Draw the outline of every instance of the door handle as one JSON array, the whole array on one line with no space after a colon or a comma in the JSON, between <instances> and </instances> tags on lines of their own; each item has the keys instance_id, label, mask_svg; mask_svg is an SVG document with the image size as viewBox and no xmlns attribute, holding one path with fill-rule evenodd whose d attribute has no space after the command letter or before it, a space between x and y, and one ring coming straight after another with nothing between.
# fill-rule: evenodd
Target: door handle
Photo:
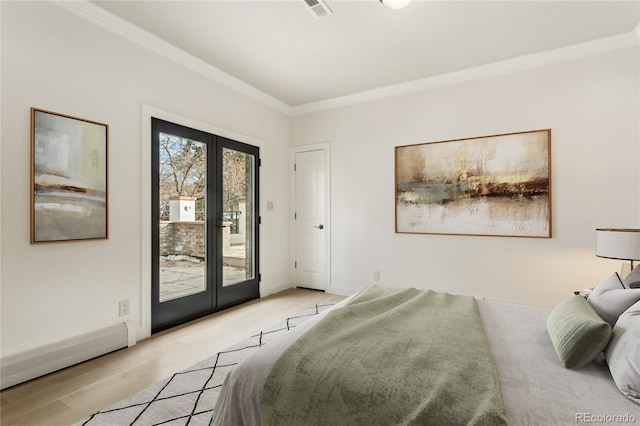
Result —
<instances>
[{"instance_id":1,"label":"door handle","mask_svg":"<svg viewBox=\"0 0 640 426\"><path fill-rule=\"evenodd\" d=\"M314 226L314 227L319 229L321 230L325 227L321 224L317 226Z\"/></svg>"}]
</instances>

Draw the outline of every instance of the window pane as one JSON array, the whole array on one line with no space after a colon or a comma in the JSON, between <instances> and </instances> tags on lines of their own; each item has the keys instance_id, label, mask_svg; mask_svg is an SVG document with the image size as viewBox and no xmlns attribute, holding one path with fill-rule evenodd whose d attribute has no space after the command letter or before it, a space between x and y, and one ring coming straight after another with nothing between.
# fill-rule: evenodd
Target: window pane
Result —
<instances>
[{"instance_id":1,"label":"window pane","mask_svg":"<svg viewBox=\"0 0 640 426\"><path fill-rule=\"evenodd\" d=\"M223 251L223 286L229 286L254 278L254 174L255 160L253 155L231 149L223 148Z\"/></svg>"},{"instance_id":2,"label":"window pane","mask_svg":"<svg viewBox=\"0 0 640 426\"><path fill-rule=\"evenodd\" d=\"M160 246L160 303L204 291L206 287L206 167L207 144L160 132L160 162L159 166L160 218L159 242Z\"/></svg>"}]
</instances>

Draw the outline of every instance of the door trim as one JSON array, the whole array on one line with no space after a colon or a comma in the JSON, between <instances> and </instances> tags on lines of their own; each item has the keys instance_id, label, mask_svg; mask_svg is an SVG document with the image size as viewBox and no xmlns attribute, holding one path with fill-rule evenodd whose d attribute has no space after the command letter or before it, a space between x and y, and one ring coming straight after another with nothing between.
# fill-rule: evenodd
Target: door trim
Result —
<instances>
[{"instance_id":1,"label":"door trim","mask_svg":"<svg viewBox=\"0 0 640 426\"><path fill-rule=\"evenodd\" d=\"M323 142L314 144L295 146L290 149L290 233L291 237L290 241L291 249L290 270L291 282L295 285L296 271L294 265L297 248L297 240L296 223L294 217L296 205L295 178L294 166L297 153L324 150L325 168L325 196L326 216L325 225L328 231L323 233L325 240L325 269L324 273L325 279L324 288L326 292L330 292L331 288L331 235L332 231L331 222L331 163L330 142Z\"/></svg>"},{"instance_id":2,"label":"door trim","mask_svg":"<svg viewBox=\"0 0 640 426\"><path fill-rule=\"evenodd\" d=\"M136 339L141 340L151 336L151 260L152 256L151 239L151 216L152 212L151 193L151 138L152 134L151 123L152 117L213 134L259 147L261 151L264 145L263 141L243 134L202 122L147 105L141 104L141 162L140 166L141 172L141 226L140 291L139 298L140 302L139 317L136 323ZM262 245L264 239L260 239L258 245L260 253L264 253ZM263 270L262 259L259 257L259 270ZM262 180L260 180L258 190L259 194L262 190ZM258 211L264 211L261 207Z\"/></svg>"}]
</instances>

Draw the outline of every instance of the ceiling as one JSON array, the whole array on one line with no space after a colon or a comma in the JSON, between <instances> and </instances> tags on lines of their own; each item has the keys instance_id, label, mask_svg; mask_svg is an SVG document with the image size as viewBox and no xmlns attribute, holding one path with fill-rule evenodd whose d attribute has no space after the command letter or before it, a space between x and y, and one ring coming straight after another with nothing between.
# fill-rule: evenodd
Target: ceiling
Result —
<instances>
[{"instance_id":1,"label":"ceiling","mask_svg":"<svg viewBox=\"0 0 640 426\"><path fill-rule=\"evenodd\" d=\"M290 107L298 107L454 72L613 36L637 31L640 18L640 2L636 1L414 1L402 10L389 10L376 0L324 0L334 14L320 19L315 17L303 0L217 1L96 1L92 3L150 33L219 70L280 101Z\"/></svg>"}]
</instances>

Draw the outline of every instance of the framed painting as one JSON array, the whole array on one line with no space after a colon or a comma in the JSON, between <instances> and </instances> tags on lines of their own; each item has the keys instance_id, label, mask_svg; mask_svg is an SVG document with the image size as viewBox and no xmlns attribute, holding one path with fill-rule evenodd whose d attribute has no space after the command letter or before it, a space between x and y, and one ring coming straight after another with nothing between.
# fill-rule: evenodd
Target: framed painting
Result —
<instances>
[{"instance_id":1,"label":"framed painting","mask_svg":"<svg viewBox=\"0 0 640 426\"><path fill-rule=\"evenodd\" d=\"M539 130L401 146L395 147L395 173L396 233L416 233L551 238L551 129Z\"/></svg>"},{"instance_id":2,"label":"framed painting","mask_svg":"<svg viewBox=\"0 0 640 426\"><path fill-rule=\"evenodd\" d=\"M31 243L83 240L108 239L108 125L93 121L35 108L31 109Z\"/></svg>"}]
</instances>

